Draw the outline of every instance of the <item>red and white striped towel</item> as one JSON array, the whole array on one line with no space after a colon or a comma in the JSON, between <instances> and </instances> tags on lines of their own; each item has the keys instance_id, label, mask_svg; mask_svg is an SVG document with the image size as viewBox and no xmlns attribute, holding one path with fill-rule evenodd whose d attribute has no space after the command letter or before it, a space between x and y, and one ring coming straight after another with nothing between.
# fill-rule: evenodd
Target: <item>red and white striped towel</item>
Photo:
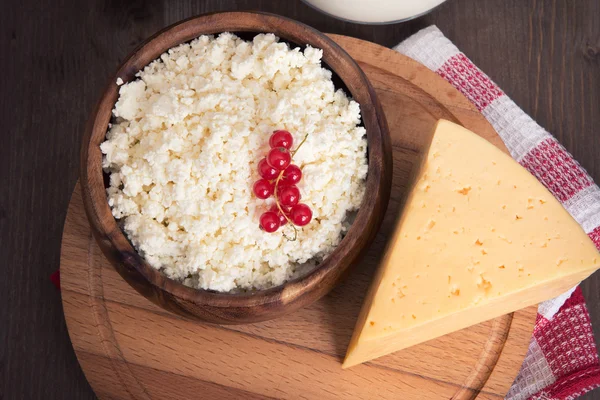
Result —
<instances>
[{"instance_id":1,"label":"red and white striped towel","mask_svg":"<svg viewBox=\"0 0 600 400\"><path fill-rule=\"evenodd\" d=\"M580 224L600 249L600 190L590 177L557 140L520 109L494 82L471 62L437 27L431 26L417 33L398 45L394 49L420 62L444 78L468 98L487 119L499 134L513 157L542 182ZM538 316L527 355L520 372L506 398L512 400L529 399L571 399L600 386L600 364L588 312L581 290L577 287L558 297L540 304L538 310Z\"/></svg>"}]
</instances>

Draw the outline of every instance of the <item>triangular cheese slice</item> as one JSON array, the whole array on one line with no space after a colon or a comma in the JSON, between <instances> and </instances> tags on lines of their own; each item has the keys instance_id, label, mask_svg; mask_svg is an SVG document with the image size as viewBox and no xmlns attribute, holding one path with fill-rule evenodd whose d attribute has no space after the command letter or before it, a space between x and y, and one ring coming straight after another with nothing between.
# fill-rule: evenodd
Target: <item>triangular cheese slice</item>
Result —
<instances>
[{"instance_id":1,"label":"triangular cheese slice","mask_svg":"<svg viewBox=\"0 0 600 400\"><path fill-rule=\"evenodd\" d=\"M599 267L600 259L597 249L579 225L541 183L514 160L477 135L449 121L442 120L436 125L430 144L417 169L399 222L362 308L343 366L349 367L517 310L556 296L576 285Z\"/></svg>"}]
</instances>

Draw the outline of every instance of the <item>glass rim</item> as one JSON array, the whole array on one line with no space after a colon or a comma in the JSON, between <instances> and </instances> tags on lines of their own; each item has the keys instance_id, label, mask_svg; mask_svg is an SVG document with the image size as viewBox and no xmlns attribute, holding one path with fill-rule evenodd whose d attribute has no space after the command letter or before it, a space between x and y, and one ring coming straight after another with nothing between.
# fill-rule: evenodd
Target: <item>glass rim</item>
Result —
<instances>
[{"instance_id":1,"label":"glass rim","mask_svg":"<svg viewBox=\"0 0 600 400\"><path fill-rule=\"evenodd\" d=\"M348 19L343 17L337 16L318 7L310 2L310 0L301 0L301 2L313 9L323 14L336 19L346 22L358 24L363 25L388 25L410 21L416 19L429 13L444 4L448 0L444 0L439 4L421 13L406 18L389 21L377 22L370 22Z\"/></svg>"}]
</instances>

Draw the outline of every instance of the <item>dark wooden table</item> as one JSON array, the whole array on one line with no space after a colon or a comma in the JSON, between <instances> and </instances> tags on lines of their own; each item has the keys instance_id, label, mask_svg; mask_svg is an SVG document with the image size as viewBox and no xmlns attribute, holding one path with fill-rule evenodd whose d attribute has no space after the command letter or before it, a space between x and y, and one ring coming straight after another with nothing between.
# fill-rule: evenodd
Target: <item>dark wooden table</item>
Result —
<instances>
[{"instance_id":1,"label":"dark wooden table","mask_svg":"<svg viewBox=\"0 0 600 400\"><path fill-rule=\"evenodd\" d=\"M0 192L0 305L0 399L86 399L95 397L78 364L70 343L64 320L59 292L50 284L49 275L58 268L61 233L67 205L78 174L78 151L85 120L107 79L119 63L138 43L158 30L181 19L209 11L254 9L268 11L294 18L324 31L354 36L388 46L394 45L421 28L435 24L502 87L525 111L556 136L596 180L600 182L600 0L451 0L429 15L407 23L384 26L368 26L342 22L320 14L297 0L262 1L209 0L128 0L3 0L0 5L1 95ZM599 343L600 339L600 272L582 283ZM584 397L600 399L600 389Z\"/></svg>"}]
</instances>

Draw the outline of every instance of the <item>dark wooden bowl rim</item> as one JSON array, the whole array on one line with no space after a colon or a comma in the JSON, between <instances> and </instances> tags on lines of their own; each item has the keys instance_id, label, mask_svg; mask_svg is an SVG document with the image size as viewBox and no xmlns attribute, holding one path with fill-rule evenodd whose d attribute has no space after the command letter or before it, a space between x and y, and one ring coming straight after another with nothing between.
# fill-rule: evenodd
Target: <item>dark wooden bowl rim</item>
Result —
<instances>
[{"instance_id":1,"label":"dark wooden bowl rim","mask_svg":"<svg viewBox=\"0 0 600 400\"><path fill-rule=\"evenodd\" d=\"M129 270L141 274L147 282L176 297L201 306L222 307L252 307L277 302L285 304L300 297L313 286L328 280L327 276L334 270L347 253L353 253L354 258L358 257L354 248L357 244L366 248L365 235L375 236L367 231L378 229L386 209L391 184L391 149L386 123L374 90L365 75L356 63L343 49L327 36L308 26L287 18L271 14L254 12L223 12L194 17L167 27L148 39L133 51L110 80L87 125L81 152L81 184L88 218L97 239L108 241L114 252L113 256ZM102 156L99 145L104 139L111 116L111 112L118 96L117 78L121 78L125 83L135 79L135 74L171 47L191 40L203 34L214 34L226 32L271 32L285 40L300 45L306 44L323 49L323 60L336 75L337 69L345 64L344 76L339 76L361 108L363 123L367 130L369 165L365 197L350 229L335 250L318 266L306 275L266 290L241 293L223 293L191 288L168 278L145 262L128 241L112 215L107 201L101 164Z\"/></svg>"}]
</instances>

